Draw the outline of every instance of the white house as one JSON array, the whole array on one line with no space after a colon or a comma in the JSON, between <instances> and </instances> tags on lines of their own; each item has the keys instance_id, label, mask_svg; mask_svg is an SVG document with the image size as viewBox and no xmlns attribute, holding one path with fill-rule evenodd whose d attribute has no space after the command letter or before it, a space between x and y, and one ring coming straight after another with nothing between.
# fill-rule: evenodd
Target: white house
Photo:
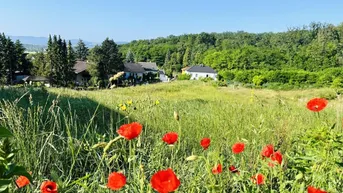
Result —
<instances>
[{"instance_id":1,"label":"white house","mask_svg":"<svg viewBox=\"0 0 343 193\"><path fill-rule=\"evenodd\" d=\"M139 64L135 63L125 63L124 66L125 78L133 77L136 78L143 77L143 73L145 73L145 71L143 67Z\"/></svg>"},{"instance_id":2,"label":"white house","mask_svg":"<svg viewBox=\"0 0 343 193\"><path fill-rule=\"evenodd\" d=\"M186 72L184 73L192 75L191 76L190 80L198 80L200 78L204 78L209 77L215 80L217 80L217 72L211 68L203 65L195 65L197 66L192 66L184 71Z\"/></svg>"},{"instance_id":3,"label":"white house","mask_svg":"<svg viewBox=\"0 0 343 193\"><path fill-rule=\"evenodd\" d=\"M159 73L159 79L163 82L169 82L169 80L168 76L166 76L165 72L162 70L160 70Z\"/></svg>"}]
</instances>

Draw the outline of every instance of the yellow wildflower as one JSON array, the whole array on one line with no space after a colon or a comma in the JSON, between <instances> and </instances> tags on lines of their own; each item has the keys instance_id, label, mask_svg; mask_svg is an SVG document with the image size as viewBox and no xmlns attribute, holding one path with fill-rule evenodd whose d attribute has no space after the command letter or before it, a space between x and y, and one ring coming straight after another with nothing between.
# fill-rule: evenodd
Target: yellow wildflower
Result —
<instances>
[{"instance_id":1,"label":"yellow wildflower","mask_svg":"<svg viewBox=\"0 0 343 193\"><path fill-rule=\"evenodd\" d=\"M127 108L126 105L123 105L119 108L123 111L126 111Z\"/></svg>"},{"instance_id":2,"label":"yellow wildflower","mask_svg":"<svg viewBox=\"0 0 343 193\"><path fill-rule=\"evenodd\" d=\"M155 103L155 105L159 105L160 104L159 100L156 100Z\"/></svg>"},{"instance_id":3,"label":"yellow wildflower","mask_svg":"<svg viewBox=\"0 0 343 193\"><path fill-rule=\"evenodd\" d=\"M126 105L132 105L133 103L132 99L130 101L129 99L126 103L128 104Z\"/></svg>"}]
</instances>

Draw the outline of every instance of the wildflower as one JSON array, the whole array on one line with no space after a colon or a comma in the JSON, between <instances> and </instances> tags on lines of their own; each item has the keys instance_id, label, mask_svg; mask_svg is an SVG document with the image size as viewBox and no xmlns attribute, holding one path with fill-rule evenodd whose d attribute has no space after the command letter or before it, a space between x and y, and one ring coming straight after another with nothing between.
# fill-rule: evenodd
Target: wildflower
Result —
<instances>
[{"instance_id":1,"label":"wildflower","mask_svg":"<svg viewBox=\"0 0 343 193\"><path fill-rule=\"evenodd\" d=\"M268 157L268 158L274 153L274 149L273 145L269 144L270 145L266 145L263 149L261 153L263 157Z\"/></svg>"},{"instance_id":2,"label":"wildflower","mask_svg":"<svg viewBox=\"0 0 343 193\"><path fill-rule=\"evenodd\" d=\"M123 111L126 111L127 109L126 105L121 105L120 109Z\"/></svg>"},{"instance_id":3,"label":"wildflower","mask_svg":"<svg viewBox=\"0 0 343 193\"><path fill-rule=\"evenodd\" d=\"M222 173L222 165L220 164L217 165L212 168L212 173L214 174L218 174Z\"/></svg>"},{"instance_id":4,"label":"wildflower","mask_svg":"<svg viewBox=\"0 0 343 193\"><path fill-rule=\"evenodd\" d=\"M244 143L240 142L236 143L232 146L232 151L234 154L238 154L244 151L245 145Z\"/></svg>"},{"instance_id":5,"label":"wildflower","mask_svg":"<svg viewBox=\"0 0 343 193\"><path fill-rule=\"evenodd\" d=\"M160 104L159 100L156 100L155 103L155 105L159 105Z\"/></svg>"},{"instance_id":6,"label":"wildflower","mask_svg":"<svg viewBox=\"0 0 343 193\"><path fill-rule=\"evenodd\" d=\"M308 101L307 106L308 109L314 112L318 112L322 110L327 106L328 102L326 99L322 98L315 98Z\"/></svg>"},{"instance_id":7,"label":"wildflower","mask_svg":"<svg viewBox=\"0 0 343 193\"><path fill-rule=\"evenodd\" d=\"M239 171L235 166L231 165L229 168L229 172L230 171L233 173L238 173L239 175Z\"/></svg>"},{"instance_id":8,"label":"wildflower","mask_svg":"<svg viewBox=\"0 0 343 193\"><path fill-rule=\"evenodd\" d=\"M120 190L124 185L125 187L126 182L126 178L122 173L114 172L113 172L109 175L108 180L107 187L112 190Z\"/></svg>"},{"instance_id":9,"label":"wildflower","mask_svg":"<svg viewBox=\"0 0 343 193\"><path fill-rule=\"evenodd\" d=\"M275 152L271 155L271 159L272 161L276 161L277 162L281 165L283 159L282 154L278 151L276 152Z\"/></svg>"},{"instance_id":10,"label":"wildflower","mask_svg":"<svg viewBox=\"0 0 343 193\"><path fill-rule=\"evenodd\" d=\"M168 168L167 170L161 170L154 174L151 179L150 182L153 188L154 189L158 192L161 193L167 193L175 191L180 185L180 181L175 174L172 169Z\"/></svg>"},{"instance_id":11,"label":"wildflower","mask_svg":"<svg viewBox=\"0 0 343 193\"><path fill-rule=\"evenodd\" d=\"M259 185L264 184L264 176L261 174L257 174L257 175L252 177L252 181L256 184Z\"/></svg>"},{"instance_id":12,"label":"wildflower","mask_svg":"<svg viewBox=\"0 0 343 193\"><path fill-rule=\"evenodd\" d=\"M178 134L175 132L168 132L170 133L166 133L163 137L162 140L168 144L170 145L174 144L177 140L178 138Z\"/></svg>"},{"instance_id":13,"label":"wildflower","mask_svg":"<svg viewBox=\"0 0 343 193\"><path fill-rule=\"evenodd\" d=\"M139 136L142 130L142 126L143 127L140 123L136 122L134 122L130 124L125 124L120 127L117 131L118 134L128 140L134 139L135 138Z\"/></svg>"},{"instance_id":14,"label":"wildflower","mask_svg":"<svg viewBox=\"0 0 343 193\"><path fill-rule=\"evenodd\" d=\"M131 100L127 100L126 104L128 105L132 105L133 103L132 98Z\"/></svg>"},{"instance_id":15,"label":"wildflower","mask_svg":"<svg viewBox=\"0 0 343 193\"><path fill-rule=\"evenodd\" d=\"M17 180L15 182L18 188L21 188L26 186L30 184L30 182L28 178L24 176L19 176Z\"/></svg>"},{"instance_id":16,"label":"wildflower","mask_svg":"<svg viewBox=\"0 0 343 193\"><path fill-rule=\"evenodd\" d=\"M59 192L57 190L57 184L55 182L51 181L46 181L44 182L43 182L40 188L41 189L41 193L55 193Z\"/></svg>"},{"instance_id":17,"label":"wildflower","mask_svg":"<svg viewBox=\"0 0 343 193\"><path fill-rule=\"evenodd\" d=\"M326 193L328 192L318 189L314 188L313 186L309 186L307 189L307 192L310 193Z\"/></svg>"},{"instance_id":18,"label":"wildflower","mask_svg":"<svg viewBox=\"0 0 343 193\"><path fill-rule=\"evenodd\" d=\"M210 138L204 138L200 141L200 145L203 147L204 150L208 149L209 145L210 147L210 142L211 142Z\"/></svg>"}]
</instances>

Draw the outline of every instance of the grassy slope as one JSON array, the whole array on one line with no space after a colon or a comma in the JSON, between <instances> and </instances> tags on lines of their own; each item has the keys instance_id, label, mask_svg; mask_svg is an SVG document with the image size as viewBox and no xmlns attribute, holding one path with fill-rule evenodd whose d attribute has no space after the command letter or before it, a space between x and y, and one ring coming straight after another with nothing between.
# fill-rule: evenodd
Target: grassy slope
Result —
<instances>
[{"instance_id":1,"label":"grassy slope","mask_svg":"<svg viewBox=\"0 0 343 193\"><path fill-rule=\"evenodd\" d=\"M229 174L223 174L221 179L215 178L207 173L215 163L221 162L226 167L230 164L238 165L242 171L246 170L237 181L247 179L253 174L261 170L259 161L261 148L266 144L279 144L278 148L283 152L288 152L293 136L301 135L303 131L322 126L328 127L338 120L337 129L341 130L340 116L342 115L342 106L338 100L330 102L329 107L322 112L319 120L316 115L305 108L306 102L310 98L334 92L330 89L324 89L297 91L285 91L279 92L268 90L259 90L224 88L216 88L204 83L192 82L179 82L110 90L94 91L80 91L56 89L49 89L50 100L59 96L61 110L65 111L64 116L56 119L56 115L52 115L42 128L41 118L29 118L17 121L19 114L23 111L19 109L12 116L11 124L6 123L17 135L22 144L21 148L26 150L23 154L26 166L41 178L51 178L50 169L56 171L64 182L83 176L88 172L93 174L86 183L89 187L80 192L91 192L99 189L99 184L105 184L107 173L114 170L124 170L129 180L129 186L127 190L134 192L141 190L150 191L148 184L151 175L159 169L172 167L181 179L180 192L203 192L207 190L213 192L233 191L225 179L233 179ZM88 143L90 147L97 142L106 141L114 138L116 128L123 122L123 118L127 112L117 112L116 107L119 103L125 103L128 99L133 99L133 105L137 110L128 109L132 121L138 121L144 124L144 132L138 142L137 152L138 158L134 163L126 163L129 143L125 142L120 142L113 147L116 158L111 164L104 165L98 170L89 166L99 164L99 151L87 151L80 144ZM168 131L179 131L179 124L181 128L180 149L167 147L161 141L162 135ZM244 141L246 145L246 152L240 157L236 157L231 154L231 145L238 141ZM199 140L204 137L210 137L212 141L211 147L207 152L203 152L199 146ZM185 158L193 154L207 156L208 163L199 161L186 163ZM33 93L33 100L35 104L45 104L42 93ZM242 186L236 185L236 191L257 191L256 186ZM142 174L131 168L138 168L139 163L144 166L145 182L139 183ZM96 108L99 102L100 109L91 125L87 124ZM173 111L178 111L181 118L180 123L173 119ZM96 135L96 131L106 133L105 139ZM17 129L18 125L31 128L31 132L24 129ZM2 93L0 98L13 98L13 95L6 95ZM31 158L30 155L37 154L39 153L40 159ZM33 143L31 147L26 144L34 138ZM155 106L155 100L159 100L160 104ZM78 185L69 189L80 189ZM7 107L9 114L12 107ZM26 95L22 100L28 100ZM70 104L71 112L67 110ZM62 136L69 136L74 140ZM177 154L171 156L172 151ZM76 166L71 168L72 162ZM298 188L292 192L299 192ZM217 186L212 185L217 181ZM36 122L29 119L37 119ZM23 131L27 137L22 135ZM53 164L53 160L58 160Z\"/></svg>"}]
</instances>

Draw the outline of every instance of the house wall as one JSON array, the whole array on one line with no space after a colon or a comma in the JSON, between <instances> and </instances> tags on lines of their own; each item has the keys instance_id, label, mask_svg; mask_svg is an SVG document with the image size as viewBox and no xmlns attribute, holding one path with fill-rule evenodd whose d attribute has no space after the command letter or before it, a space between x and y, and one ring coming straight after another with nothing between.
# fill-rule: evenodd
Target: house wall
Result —
<instances>
[{"instance_id":1,"label":"house wall","mask_svg":"<svg viewBox=\"0 0 343 193\"><path fill-rule=\"evenodd\" d=\"M191 72L185 71L186 74L190 74L191 76L191 80L197 80L201 77L203 78L210 77L215 80L217 80L217 73L209 73L195 72Z\"/></svg>"},{"instance_id":2,"label":"house wall","mask_svg":"<svg viewBox=\"0 0 343 193\"><path fill-rule=\"evenodd\" d=\"M163 82L168 82L169 81L168 77L164 74L160 74L159 77L159 79Z\"/></svg>"},{"instance_id":3,"label":"house wall","mask_svg":"<svg viewBox=\"0 0 343 193\"><path fill-rule=\"evenodd\" d=\"M79 83L77 84L82 85L88 82L88 78L84 77L82 73L80 73L76 75L76 83Z\"/></svg>"},{"instance_id":4,"label":"house wall","mask_svg":"<svg viewBox=\"0 0 343 193\"><path fill-rule=\"evenodd\" d=\"M143 77L143 73L137 73L125 72L125 79L129 78L131 74L135 77L137 78L138 77Z\"/></svg>"}]
</instances>

